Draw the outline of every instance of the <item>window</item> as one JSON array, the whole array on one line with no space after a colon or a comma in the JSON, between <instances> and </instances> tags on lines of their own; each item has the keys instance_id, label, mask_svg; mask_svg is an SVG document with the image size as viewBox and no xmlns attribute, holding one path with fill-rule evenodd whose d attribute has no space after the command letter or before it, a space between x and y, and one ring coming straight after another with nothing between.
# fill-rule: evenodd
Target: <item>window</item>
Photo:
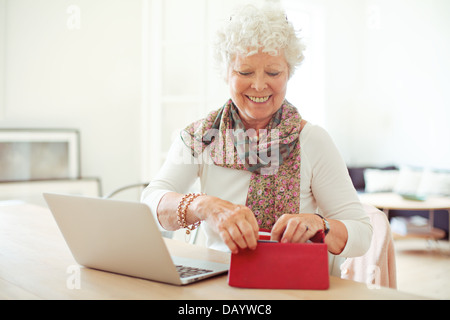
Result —
<instances>
[{"instance_id":1,"label":"window","mask_svg":"<svg viewBox=\"0 0 450 320\"><path fill-rule=\"evenodd\" d=\"M143 17L143 63L144 67L143 84L143 100L142 145L145 156L143 162L143 179L147 180L157 172L161 165L175 135L183 128L192 122L205 116L208 111L217 109L223 105L229 97L227 87L214 68L210 51L211 40L218 26L235 5L241 2L237 0L230 1L214 0L193 0L189 1L177 0L144 0Z\"/></svg>"},{"instance_id":2,"label":"window","mask_svg":"<svg viewBox=\"0 0 450 320\"><path fill-rule=\"evenodd\" d=\"M324 9L318 5L310 5L306 6L294 0L285 0L281 2L287 13L287 18L293 23L296 30L301 30L300 35L306 45L305 60L288 83L287 98L292 104L298 108L303 118L315 124L324 126L325 118L324 113L325 109L325 26Z\"/></svg>"}]
</instances>

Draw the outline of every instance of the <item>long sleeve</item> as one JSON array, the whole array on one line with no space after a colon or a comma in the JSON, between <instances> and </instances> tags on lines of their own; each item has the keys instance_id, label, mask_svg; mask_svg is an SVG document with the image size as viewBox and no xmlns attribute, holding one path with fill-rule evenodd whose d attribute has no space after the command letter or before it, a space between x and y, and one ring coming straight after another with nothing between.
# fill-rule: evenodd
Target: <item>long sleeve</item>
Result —
<instances>
[{"instance_id":1,"label":"long sleeve","mask_svg":"<svg viewBox=\"0 0 450 320\"><path fill-rule=\"evenodd\" d=\"M369 218L365 212L349 176L346 164L328 133L320 127L311 125L301 140L302 148L302 163L304 176L301 187L304 200L306 203L303 208L310 208L316 205L320 213L329 219L333 219L341 221L346 226L348 233L348 240L343 252L339 255L342 257L353 257L363 255L369 248L372 236L372 227Z\"/></svg>"}]
</instances>

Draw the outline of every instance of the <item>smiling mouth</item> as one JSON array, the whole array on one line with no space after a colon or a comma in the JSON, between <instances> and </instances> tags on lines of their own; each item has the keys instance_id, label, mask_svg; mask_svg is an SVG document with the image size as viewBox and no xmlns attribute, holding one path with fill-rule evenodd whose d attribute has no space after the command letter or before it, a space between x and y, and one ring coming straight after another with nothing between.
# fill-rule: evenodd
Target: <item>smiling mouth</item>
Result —
<instances>
[{"instance_id":1,"label":"smiling mouth","mask_svg":"<svg viewBox=\"0 0 450 320\"><path fill-rule=\"evenodd\" d=\"M253 102L258 103L262 103L267 102L270 98L272 96L262 97L257 97L247 96L247 98Z\"/></svg>"}]
</instances>

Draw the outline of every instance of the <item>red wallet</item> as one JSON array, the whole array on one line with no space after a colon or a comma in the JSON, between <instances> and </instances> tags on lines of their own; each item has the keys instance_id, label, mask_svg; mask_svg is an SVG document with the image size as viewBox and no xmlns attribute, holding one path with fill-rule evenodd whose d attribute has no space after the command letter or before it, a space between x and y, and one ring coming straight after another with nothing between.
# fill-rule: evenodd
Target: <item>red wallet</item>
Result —
<instances>
[{"instance_id":1,"label":"red wallet","mask_svg":"<svg viewBox=\"0 0 450 320\"><path fill-rule=\"evenodd\" d=\"M301 244L270 242L259 242L256 250L242 250L236 254L232 254L231 258L230 269L228 275L228 284L233 287L267 289L292 289L315 290L324 290L329 289L328 251L326 243L307 243Z\"/></svg>"}]
</instances>

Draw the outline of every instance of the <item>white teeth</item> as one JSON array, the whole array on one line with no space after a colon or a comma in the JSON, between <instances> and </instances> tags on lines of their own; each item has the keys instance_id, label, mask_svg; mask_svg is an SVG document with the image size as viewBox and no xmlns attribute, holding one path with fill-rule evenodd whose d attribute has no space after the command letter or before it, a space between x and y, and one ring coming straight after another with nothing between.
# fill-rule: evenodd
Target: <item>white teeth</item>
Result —
<instances>
[{"instance_id":1,"label":"white teeth","mask_svg":"<svg viewBox=\"0 0 450 320\"><path fill-rule=\"evenodd\" d=\"M252 101L257 103L261 103L265 102L269 100L270 96L264 97L258 98L260 97L254 97L248 96L248 98Z\"/></svg>"}]
</instances>

